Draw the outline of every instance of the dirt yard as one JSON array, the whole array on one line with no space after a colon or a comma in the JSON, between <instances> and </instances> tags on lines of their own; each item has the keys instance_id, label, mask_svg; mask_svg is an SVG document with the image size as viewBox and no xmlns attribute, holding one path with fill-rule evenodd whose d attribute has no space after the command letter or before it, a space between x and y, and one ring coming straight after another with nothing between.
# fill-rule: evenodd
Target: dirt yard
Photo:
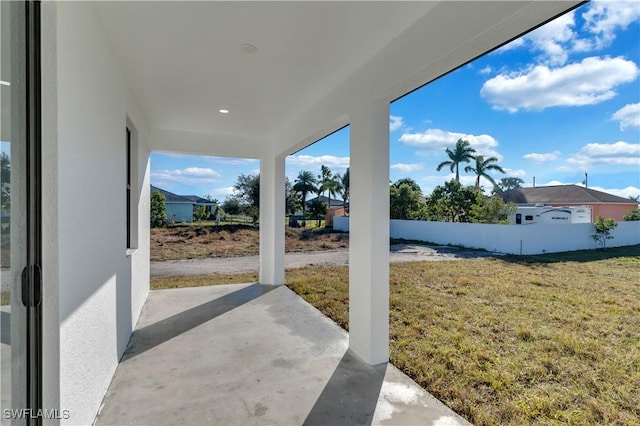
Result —
<instances>
[{"instance_id":1,"label":"dirt yard","mask_svg":"<svg viewBox=\"0 0 640 426\"><path fill-rule=\"evenodd\" d=\"M186 259L201 259L213 257L227 257L257 255L259 251L259 231L251 226L247 225L221 225L220 227L210 226L181 225L168 228L151 229L151 260L156 261ZM335 232L325 228L303 229L295 229L286 227L285 252L304 252L341 249L348 248L349 233Z\"/></svg>"}]
</instances>

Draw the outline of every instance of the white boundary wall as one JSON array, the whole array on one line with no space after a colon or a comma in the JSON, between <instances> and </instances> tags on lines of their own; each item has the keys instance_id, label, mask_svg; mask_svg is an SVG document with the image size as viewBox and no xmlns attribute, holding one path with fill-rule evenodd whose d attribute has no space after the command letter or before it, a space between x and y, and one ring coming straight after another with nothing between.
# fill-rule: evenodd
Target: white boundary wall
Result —
<instances>
[{"instance_id":1,"label":"white boundary wall","mask_svg":"<svg viewBox=\"0 0 640 426\"><path fill-rule=\"evenodd\" d=\"M542 224L520 225L499 225L441 222L398 220L390 220L390 237L395 238L424 241L443 245L450 244L508 254L539 254L598 248L591 235L595 233L593 224ZM607 241L607 247L623 246L640 244L640 221L633 222L619 222L617 227L612 231L613 239ZM334 217L334 230L349 231L349 217Z\"/></svg>"}]
</instances>

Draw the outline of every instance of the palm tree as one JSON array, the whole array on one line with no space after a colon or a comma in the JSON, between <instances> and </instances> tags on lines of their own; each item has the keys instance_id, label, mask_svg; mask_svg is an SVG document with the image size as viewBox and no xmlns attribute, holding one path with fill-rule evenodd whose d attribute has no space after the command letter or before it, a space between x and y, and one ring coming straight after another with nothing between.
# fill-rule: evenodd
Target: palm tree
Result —
<instances>
[{"instance_id":1,"label":"palm tree","mask_svg":"<svg viewBox=\"0 0 640 426\"><path fill-rule=\"evenodd\" d=\"M475 150L470 146L469 142L461 139L457 141L454 151L449 148L445 149L449 159L441 163L437 166L437 171L440 171L443 167L448 166L452 172L455 170L456 175L455 180L459 183L459 164L464 162L469 163L471 159L474 159Z\"/></svg>"},{"instance_id":2,"label":"palm tree","mask_svg":"<svg viewBox=\"0 0 640 426\"><path fill-rule=\"evenodd\" d=\"M300 171L297 177L293 186L293 189L297 192L301 194L302 201L303 219L304 223L304 217L306 213L306 198L308 193L312 193L317 192L316 184L318 183L312 172L308 171Z\"/></svg>"},{"instance_id":3,"label":"palm tree","mask_svg":"<svg viewBox=\"0 0 640 426\"><path fill-rule=\"evenodd\" d=\"M1 152L0 160L1 174L0 180L1 192L1 197L0 208L4 210L10 210L11 192L10 178L11 176L11 161L9 155L4 152Z\"/></svg>"},{"instance_id":4,"label":"palm tree","mask_svg":"<svg viewBox=\"0 0 640 426\"><path fill-rule=\"evenodd\" d=\"M331 170L327 166L323 165L321 167L321 174L317 176L318 180L318 195L327 191L328 199L328 205L330 208L331 194L335 195L335 184L334 177Z\"/></svg>"},{"instance_id":5,"label":"palm tree","mask_svg":"<svg viewBox=\"0 0 640 426\"><path fill-rule=\"evenodd\" d=\"M484 177L488 180L496 187L496 182L488 173L488 171L493 170L497 171L504 174L505 172L501 167L497 165L498 159L495 157L490 157L486 159L482 156L475 156L475 167L471 166L465 166L465 172L473 172L476 176L476 180L475 189L478 190L480 189L480 178Z\"/></svg>"},{"instance_id":6,"label":"palm tree","mask_svg":"<svg viewBox=\"0 0 640 426\"><path fill-rule=\"evenodd\" d=\"M343 203L343 207L345 210L345 215L347 212L346 206L349 200L350 196L350 170L348 167L345 172L340 176L340 181L341 191Z\"/></svg>"}]
</instances>

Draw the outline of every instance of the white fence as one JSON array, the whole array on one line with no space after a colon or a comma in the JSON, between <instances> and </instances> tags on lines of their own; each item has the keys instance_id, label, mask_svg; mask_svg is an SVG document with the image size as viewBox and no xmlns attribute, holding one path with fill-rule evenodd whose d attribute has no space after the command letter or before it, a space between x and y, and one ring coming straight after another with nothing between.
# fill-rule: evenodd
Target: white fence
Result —
<instances>
[{"instance_id":1,"label":"white fence","mask_svg":"<svg viewBox=\"0 0 640 426\"><path fill-rule=\"evenodd\" d=\"M424 241L445 245L449 244L471 248L485 249L489 251L508 254L539 254L598 248L591 236L595 233L593 224L542 224L520 225L499 225L441 222L398 220L390 220L390 236L394 238ZM640 244L640 221L620 222L611 233L614 238L606 241L608 247L633 245ZM334 230L349 231L349 217L334 217Z\"/></svg>"}]
</instances>

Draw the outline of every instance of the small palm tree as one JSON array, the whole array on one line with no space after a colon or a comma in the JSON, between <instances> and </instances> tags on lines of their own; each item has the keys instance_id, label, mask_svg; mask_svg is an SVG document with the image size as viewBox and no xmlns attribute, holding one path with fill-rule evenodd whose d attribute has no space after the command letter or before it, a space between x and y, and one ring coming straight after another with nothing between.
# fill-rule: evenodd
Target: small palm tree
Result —
<instances>
[{"instance_id":1,"label":"small palm tree","mask_svg":"<svg viewBox=\"0 0 640 426\"><path fill-rule=\"evenodd\" d=\"M443 167L448 166L453 173L454 169L456 174L455 180L459 183L459 163L468 163L475 158L474 155L476 151L470 145L468 141L460 139L456 143L454 150L447 148L445 151L450 159L441 163L437 167L437 171L440 171Z\"/></svg>"},{"instance_id":2,"label":"small palm tree","mask_svg":"<svg viewBox=\"0 0 640 426\"><path fill-rule=\"evenodd\" d=\"M303 219L306 213L306 198L309 193L313 193L317 192L316 184L318 183L315 177L312 172L308 171L300 171L297 177L293 186L293 189L297 192L301 194L302 202Z\"/></svg>"},{"instance_id":3,"label":"small palm tree","mask_svg":"<svg viewBox=\"0 0 640 426\"><path fill-rule=\"evenodd\" d=\"M321 174L317 176L318 182L318 195L320 195L326 191L330 208L331 194L335 195L335 182L334 177L332 172L328 166L322 165L321 168Z\"/></svg>"},{"instance_id":4,"label":"small palm tree","mask_svg":"<svg viewBox=\"0 0 640 426\"><path fill-rule=\"evenodd\" d=\"M343 207L345 210L345 214L348 213L346 207L350 197L350 171L348 167L343 174L339 176L339 188L343 203Z\"/></svg>"},{"instance_id":5,"label":"small palm tree","mask_svg":"<svg viewBox=\"0 0 640 426\"><path fill-rule=\"evenodd\" d=\"M465 172L473 172L476 176L475 190L480 190L480 178L484 177L492 183L495 188L496 184L494 179L488 174L488 171L493 170L497 171L504 174L505 172L501 167L497 165L498 159L495 157L490 157L486 159L482 156L475 156L475 167L471 166L465 166Z\"/></svg>"}]
</instances>

